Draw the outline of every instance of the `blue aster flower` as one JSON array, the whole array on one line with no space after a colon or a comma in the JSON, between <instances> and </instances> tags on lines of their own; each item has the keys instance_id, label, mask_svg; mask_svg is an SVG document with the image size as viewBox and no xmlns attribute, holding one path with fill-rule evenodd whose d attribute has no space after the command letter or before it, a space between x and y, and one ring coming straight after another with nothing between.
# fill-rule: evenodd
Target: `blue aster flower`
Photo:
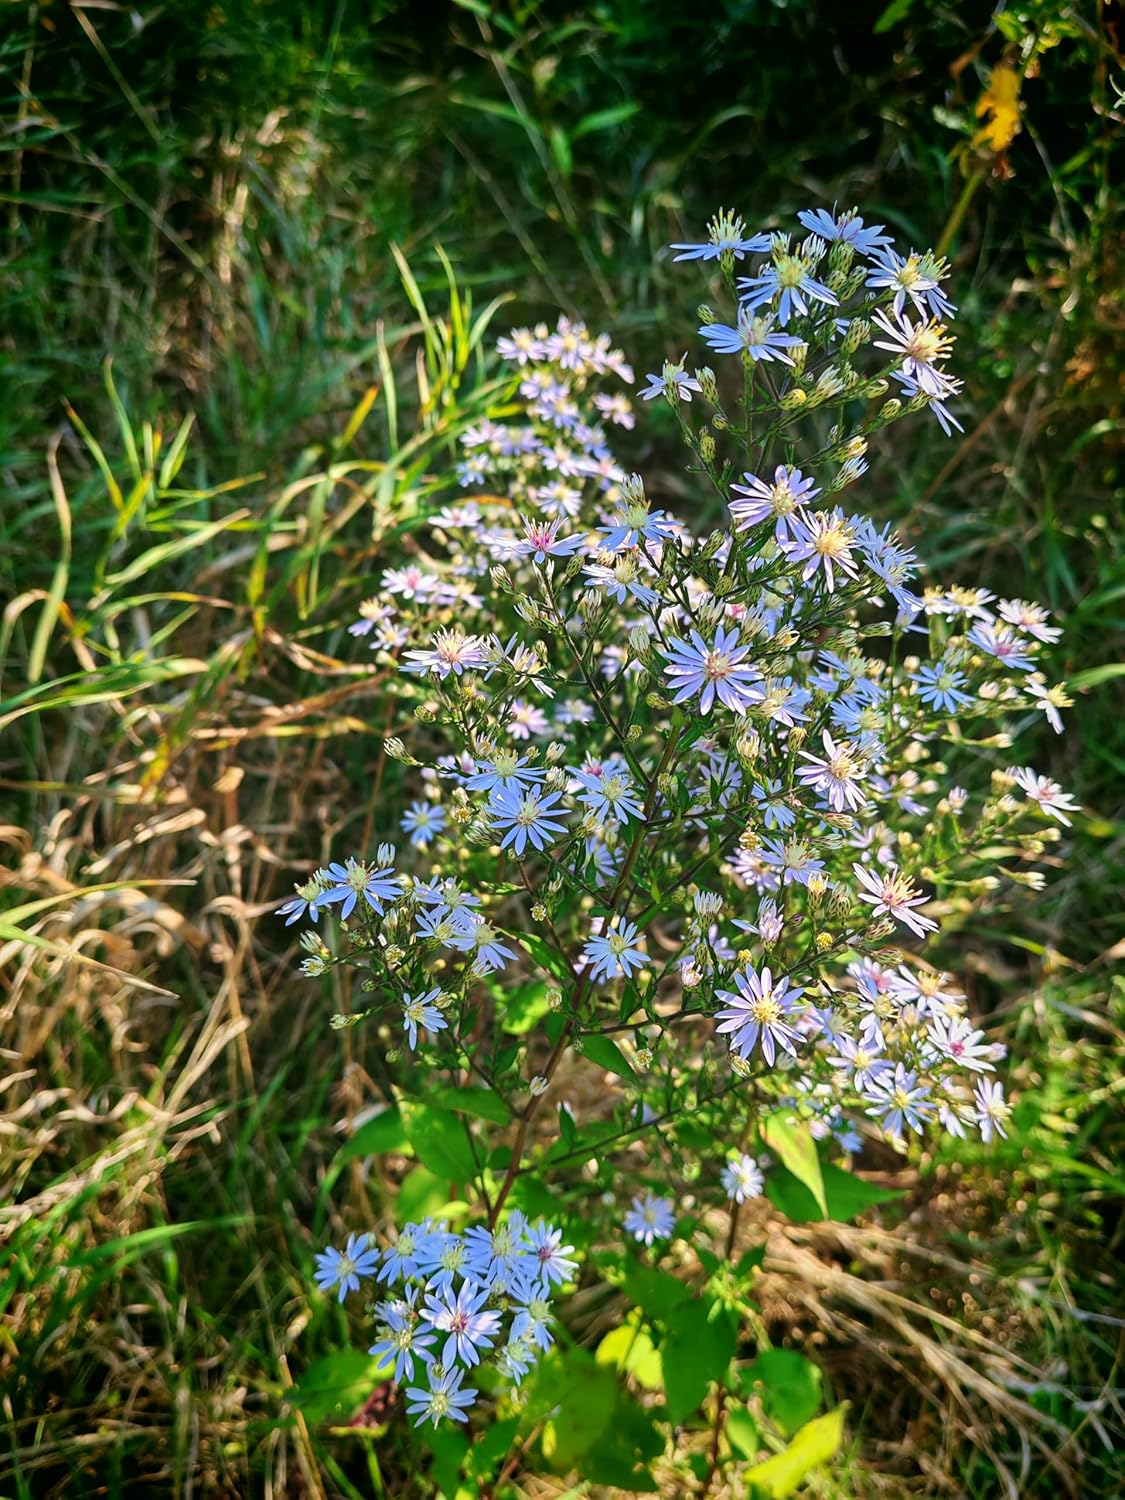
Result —
<instances>
[{"instance_id":1,"label":"blue aster flower","mask_svg":"<svg viewBox=\"0 0 1125 1500\"><path fill-rule=\"evenodd\" d=\"M375 1275L382 1253L370 1245L370 1236L365 1233L350 1235L342 1252L330 1246L316 1255L315 1283L320 1290L326 1292L338 1287L338 1299L341 1304L348 1292L358 1290L361 1278Z\"/></svg>"},{"instance_id":2,"label":"blue aster flower","mask_svg":"<svg viewBox=\"0 0 1125 1500\"><path fill-rule=\"evenodd\" d=\"M460 1366L446 1371L435 1377L431 1366L431 1386L428 1390L415 1387L407 1388L408 1403L407 1408L408 1415L417 1416L416 1427L430 1420L435 1429L440 1420L446 1418L467 1423L467 1408L475 1402L479 1392L474 1388L461 1388L465 1372Z\"/></svg>"},{"instance_id":3,"label":"blue aster flower","mask_svg":"<svg viewBox=\"0 0 1125 1500\"><path fill-rule=\"evenodd\" d=\"M791 987L786 976L774 981L770 968L764 967L760 973L750 966L735 975L736 992L717 990L717 997L730 1003L716 1013L719 1034L731 1033L731 1048L743 1058L748 1058L760 1040L762 1055L769 1066L774 1064L778 1045L793 1056L801 1036L790 1022L802 1015L805 1007L798 1007L797 1002L804 991L799 987Z\"/></svg>"},{"instance_id":4,"label":"blue aster flower","mask_svg":"<svg viewBox=\"0 0 1125 1500\"><path fill-rule=\"evenodd\" d=\"M441 805L416 800L400 822L400 827L410 834L410 844L424 850L433 839L446 827L446 811Z\"/></svg>"},{"instance_id":5,"label":"blue aster flower","mask_svg":"<svg viewBox=\"0 0 1125 1500\"><path fill-rule=\"evenodd\" d=\"M363 862L350 857L345 864L333 863L328 866L327 875L333 883L315 899L318 906L343 903L339 914L343 920L351 916L360 895L379 916L385 915L384 901L393 902L401 895L401 882L391 866L373 869Z\"/></svg>"},{"instance_id":6,"label":"blue aster flower","mask_svg":"<svg viewBox=\"0 0 1125 1500\"><path fill-rule=\"evenodd\" d=\"M488 808L494 832L506 831L501 842L501 848L512 847L517 856L522 857L529 842L536 850L545 851L565 830L565 824L559 820L564 812L559 806L560 794L532 788L518 792L502 789L495 792Z\"/></svg>"},{"instance_id":7,"label":"blue aster flower","mask_svg":"<svg viewBox=\"0 0 1125 1500\"><path fill-rule=\"evenodd\" d=\"M698 332L711 349L720 354L739 354L745 352L754 361L776 360L791 366L793 362L785 350L803 344L798 336L773 331L773 317L759 317L747 306L739 309L737 327L717 323L702 325Z\"/></svg>"},{"instance_id":8,"label":"blue aster flower","mask_svg":"<svg viewBox=\"0 0 1125 1500\"><path fill-rule=\"evenodd\" d=\"M583 959L594 964L590 976L593 983L623 975L628 978L648 964L648 957L641 949L631 946L638 935L637 924L624 920L617 930L611 930L588 940L582 954Z\"/></svg>"},{"instance_id":9,"label":"blue aster flower","mask_svg":"<svg viewBox=\"0 0 1125 1500\"><path fill-rule=\"evenodd\" d=\"M910 678L915 693L925 704L955 714L958 708L967 706L973 702L972 696L961 691L968 681L965 674L943 663L925 664Z\"/></svg>"},{"instance_id":10,"label":"blue aster flower","mask_svg":"<svg viewBox=\"0 0 1125 1500\"><path fill-rule=\"evenodd\" d=\"M394 1379L399 1382L414 1378L414 1357L416 1354L427 1367L437 1358L430 1350L437 1339L433 1333L427 1331L410 1318L409 1304L383 1303L380 1310L386 1329L385 1336L369 1349L369 1354L380 1359L394 1358ZM408 1290L416 1295L416 1287Z\"/></svg>"},{"instance_id":11,"label":"blue aster flower","mask_svg":"<svg viewBox=\"0 0 1125 1500\"><path fill-rule=\"evenodd\" d=\"M916 1072L908 1069L901 1062L896 1065L893 1076L883 1076L872 1080L868 1090L873 1102L866 1112L870 1117L878 1119L888 1135L894 1138L901 1137L905 1125L917 1133L922 1134L924 1122L934 1116L934 1106L930 1100L930 1087L918 1083Z\"/></svg>"},{"instance_id":12,"label":"blue aster flower","mask_svg":"<svg viewBox=\"0 0 1125 1500\"><path fill-rule=\"evenodd\" d=\"M514 793L543 781L546 776L546 769L526 762L525 758L510 750L499 750L489 759L478 761L475 772L465 779L467 789L491 792L502 791Z\"/></svg>"},{"instance_id":13,"label":"blue aster flower","mask_svg":"<svg viewBox=\"0 0 1125 1500\"><path fill-rule=\"evenodd\" d=\"M441 996L440 987L435 987L426 993L413 998L409 993L403 995L403 1029L407 1032L410 1050L416 1050L419 1027L432 1034L448 1027L448 1023L434 1002Z\"/></svg>"},{"instance_id":14,"label":"blue aster flower","mask_svg":"<svg viewBox=\"0 0 1125 1500\"><path fill-rule=\"evenodd\" d=\"M486 1287L476 1287L466 1280L454 1298L451 1290L446 1291L443 1298L427 1291L421 1315L438 1333L445 1332L448 1336L441 1353L441 1363L448 1369L458 1358L467 1366L479 1364L480 1350L493 1347L493 1336L499 1329L499 1313L485 1308L490 1293Z\"/></svg>"},{"instance_id":15,"label":"blue aster flower","mask_svg":"<svg viewBox=\"0 0 1125 1500\"><path fill-rule=\"evenodd\" d=\"M660 375L650 372L646 375L649 385L640 391L641 400L651 400L665 394L671 402L677 399L690 402L694 393L700 393L702 388L698 380L688 375L681 365L665 362Z\"/></svg>"},{"instance_id":16,"label":"blue aster flower","mask_svg":"<svg viewBox=\"0 0 1125 1500\"><path fill-rule=\"evenodd\" d=\"M624 1216L624 1228L639 1242L651 1247L655 1239L667 1239L672 1235L675 1225L675 1214L672 1199L655 1197L650 1191L642 1197L633 1197L632 1207Z\"/></svg>"},{"instance_id":17,"label":"blue aster flower","mask_svg":"<svg viewBox=\"0 0 1125 1500\"><path fill-rule=\"evenodd\" d=\"M801 254L793 254L780 246L774 251L774 260L755 277L738 279L742 304L752 310L776 302L776 317L780 326L785 329L793 315L810 316L809 301L815 301L833 307L838 305L838 298L828 287L813 277L808 260Z\"/></svg>"},{"instance_id":18,"label":"blue aster flower","mask_svg":"<svg viewBox=\"0 0 1125 1500\"><path fill-rule=\"evenodd\" d=\"M631 818L643 818L643 812L628 772L605 769L595 772L576 771L575 778L583 789L577 793L578 801L587 807L601 823L612 821L625 824Z\"/></svg>"},{"instance_id":19,"label":"blue aster flower","mask_svg":"<svg viewBox=\"0 0 1125 1500\"><path fill-rule=\"evenodd\" d=\"M885 234L883 225L866 226L855 208L837 214L823 209L799 211L797 217L803 227L827 242L840 242L850 245L862 256L871 256L892 243L891 237Z\"/></svg>"},{"instance_id":20,"label":"blue aster flower","mask_svg":"<svg viewBox=\"0 0 1125 1500\"><path fill-rule=\"evenodd\" d=\"M707 715L716 697L736 714L744 714L749 706L762 698L761 675L753 668L743 663L751 648L740 643L737 629L724 630L719 628L713 644L709 646L697 630L690 630L690 643L674 637L666 656L665 672L675 693L674 704L680 704L699 694L701 712Z\"/></svg>"}]
</instances>

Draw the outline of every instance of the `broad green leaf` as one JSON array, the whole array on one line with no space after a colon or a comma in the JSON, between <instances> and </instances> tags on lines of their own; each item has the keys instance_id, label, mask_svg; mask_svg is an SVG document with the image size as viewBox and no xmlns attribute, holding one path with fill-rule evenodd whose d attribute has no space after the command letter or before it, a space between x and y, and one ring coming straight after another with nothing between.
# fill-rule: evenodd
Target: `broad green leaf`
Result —
<instances>
[{"instance_id":1,"label":"broad green leaf","mask_svg":"<svg viewBox=\"0 0 1125 1500\"><path fill-rule=\"evenodd\" d=\"M744 1458L753 1458L762 1447L758 1426L751 1415L743 1406L728 1408L725 1425L725 1433L732 1448Z\"/></svg>"},{"instance_id":2,"label":"broad green leaf","mask_svg":"<svg viewBox=\"0 0 1125 1500\"><path fill-rule=\"evenodd\" d=\"M824 1164L821 1168L827 1207L826 1216L807 1187L783 1167L776 1168L769 1175L765 1191L770 1201L794 1223L815 1222L827 1217L838 1222L849 1222L874 1204L896 1200L902 1196L901 1192L876 1186L833 1164Z\"/></svg>"},{"instance_id":3,"label":"broad green leaf","mask_svg":"<svg viewBox=\"0 0 1125 1500\"><path fill-rule=\"evenodd\" d=\"M393 1376L393 1367L356 1349L341 1349L314 1361L284 1398L297 1407L311 1424L333 1423L342 1425L360 1408L377 1386Z\"/></svg>"},{"instance_id":4,"label":"broad green leaf","mask_svg":"<svg viewBox=\"0 0 1125 1500\"><path fill-rule=\"evenodd\" d=\"M390 1106L362 1124L345 1144L337 1152L334 1164L341 1165L359 1158L403 1151L409 1145L401 1113L397 1107Z\"/></svg>"},{"instance_id":5,"label":"broad green leaf","mask_svg":"<svg viewBox=\"0 0 1125 1500\"><path fill-rule=\"evenodd\" d=\"M651 1317L663 1318L676 1307L691 1299L692 1294L689 1288L674 1276L657 1268L647 1266L633 1258L626 1262L624 1277L624 1289L632 1301L639 1306Z\"/></svg>"},{"instance_id":6,"label":"broad green leaf","mask_svg":"<svg viewBox=\"0 0 1125 1500\"><path fill-rule=\"evenodd\" d=\"M735 1333L726 1311L701 1299L695 1299L672 1310L663 1320L667 1330L661 1349L668 1416L673 1423L682 1422L700 1406L711 1383L724 1377L735 1349Z\"/></svg>"},{"instance_id":7,"label":"broad green leaf","mask_svg":"<svg viewBox=\"0 0 1125 1500\"><path fill-rule=\"evenodd\" d=\"M807 1124L793 1120L785 1113L775 1113L764 1120L761 1129L762 1139L776 1154L788 1170L809 1190L821 1211L823 1217L829 1217L821 1168L815 1144Z\"/></svg>"},{"instance_id":8,"label":"broad green leaf","mask_svg":"<svg viewBox=\"0 0 1125 1500\"><path fill-rule=\"evenodd\" d=\"M582 1045L583 1055L602 1068L633 1083L638 1081L635 1072L618 1047L608 1036L593 1035L585 1038Z\"/></svg>"},{"instance_id":9,"label":"broad green leaf","mask_svg":"<svg viewBox=\"0 0 1125 1500\"><path fill-rule=\"evenodd\" d=\"M659 1390L663 1384L661 1356L644 1324L640 1309L635 1308L630 1311L624 1324L608 1333L601 1341L595 1353L596 1362L600 1365L610 1365L631 1375L647 1390Z\"/></svg>"},{"instance_id":10,"label":"broad green leaf","mask_svg":"<svg viewBox=\"0 0 1125 1500\"><path fill-rule=\"evenodd\" d=\"M440 1177L459 1183L472 1181L477 1169L464 1124L456 1115L438 1107L405 1100L401 1106L403 1123L407 1138L420 1162Z\"/></svg>"},{"instance_id":11,"label":"broad green leaf","mask_svg":"<svg viewBox=\"0 0 1125 1500\"><path fill-rule=\"evenodd\" d=\"M580 1466L583 1477L595 1485L616 1491L650 1493L658 1487L646 1464L664 1452L665 1442L652 1413L624 1395L619 1395L606 1430L584 1455Z\"/></svg>"},{"instance_id":12,"label":"broad green leaf","mask_svg":"<svg viewBox=\"0 0 1125 1500\"><path fill-rule=\"evenodd\" d=\"M520 1426L521 1418L517 1415L506 1419L491 1421L480 1438L472 1444L468 1457L468 1471L475 1479L484 1480L492 1477L509 1453Z\"/></svg>"},{"instance_id":13,"label":"broad green leaf","mask_svg":"<svg viewBox=\"0 0 1125 1500\"><path fill-rule=\"evenodd\" d=\"M396 1204L398 1222L418 1221L428 1217L437 1217L449 1199L448 1180L433 1173L421 1165L411 1171L404 1179L399 1189Z\"/></svg>"},{"instance_id":14,"label":"broad green leaf","mask_svg":"<svg viewBox=\"0 0 1125 1500\"><path fill-rule=\"evenodd\" d=\"M436 1428L431 1425L427 1430L422 1443L432 1456L431 1476L440 1495L453 1497L457 1492L460 1473L466 1457L470 1450L470 1441L463 1430L452 1422L442 1422Z\"/></svg>"},{"instance_id":15,"label":"broad green leaf","mask_svg":"<svg viewBox=\"0 0 1125 1500\"><path fill-rule=\"evenodd\" d=\"M592 1355L578 1347L544 1358L538 1366L528 1402L529 1416L547 1418L542 1437L542 1451L552 1466L562 1472L569 1470L606 1430L613 1414L618 1391L617 1376L611 1368L598 1365Z\"/></svg>"},{"instance_id":16,"label":"broad green leaf","mask_svg":"<svg viewBox=\"0 0 1125 1500\"><path fill-rule=\"evenodd\" d=\"M836 1454L842 1442L845 1405L841 1405L832 1412L811 1422L801 1429L783 1452L748 1471L745 1476L748 1500L783 1500L794 1492L811 1470L830 1461Z\"/></svg>"},{"instance_id":17,"label":"broad green leaf","mask_svg":"<svg viewBox=\"0 0 1125 1500\"><path fill-rule=\"evenodd\" d=\"M509 1124L512 1118L511 1113L499 1095L490 1090L476 1087L459 1087L447 1086L431 1092L429 1098L442 1107L499 1124Z\"/></svg>"},{"instance_id":18,"label":"broad green leaf","mask_svg":"<svg viewBox=\"0 0 1125 1500\"><path fill-rule=\"evenodd\" d=\"M796 1351L779 1348L763 1351L744 1374L744 1388L757 1390L766 1413L789 1437L815 1416L820 1407L821 1372L815 1364Z\"/></svg>"},{"instance_id":19,"label":"broad green leaf","mask_svg":"<svg viewBox=\"0 0 1125 1500\"><path fill-rule=\"evenodd\" d=\"M506 1033L517 1036L526 1034L549 1010L547 997L549 985L540 981L520 986L502 999L499 1006L499 1013L503 1029Z\"/></svg>"},{"instance_id":20,"label":"broad green leaf","mask_svg":"<svg viewBox=\"0 0 1125 1500\"><path fill-rule=\"evenodd\" d=\"M573 985L574 973L562 956L540 934L521 930L518 934L518 939L528 950L538 965L566 985Z\"/></svg>"}]
</instances>

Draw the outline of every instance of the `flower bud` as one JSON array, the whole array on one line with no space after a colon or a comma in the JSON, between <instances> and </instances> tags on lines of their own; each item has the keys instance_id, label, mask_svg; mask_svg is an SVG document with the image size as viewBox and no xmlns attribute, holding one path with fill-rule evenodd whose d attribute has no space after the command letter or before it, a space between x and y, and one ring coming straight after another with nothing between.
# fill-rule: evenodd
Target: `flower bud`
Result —
<instances>
[{"instance_id":1,"label":"flower bud","mask_svg":"<svg viewBox=\"0 0 1125 1500\"><path fill-rule=\"evenodd\" d=\"M698 306L696 310L696 315L701 325L710 325L717 322L717 317L709 305L703 303Z\"/></svg>"},{"instance_id":2,"label":"flower bud","mask_svg":"<svg viewBox=\"0 0 1125 1500\"><path fill-rule=\"evenodd\" d=\"M494 565L490 570L489 576L494 588L502 592L511 592L515 588L506 569L500 565Z\"/></svg>"},{"instance_id":3,"label":"flower bud","mask_svg":"<svg viewBox=\"0 0 1125 1500\"><path fill-rule=\"evenodd\" d=\"M715 374L710 368L705 366L695 372L695 378L699 381L702 396L711 405L718 405L718 394Z\"/></svg>"},{"instance_id":4,"label":"flower bud","mask_svg":"<svg viewBox=\"0 0 1125 1500\"><path fill-rule=\"evenodd\" d=\"M713 463L716 453L716 444L713 436L710 431L704 430L700 435L698 444L700 456L705 464L709 465Z\"/></svg>"},{"instance_id":5,"label":"flower bud","mask_svg":"<svg viewBox=\"0 0 1125 1500\"><path fill-rule=\"evenodd\" d=\"M850 323L844 338L842 348L845 355L850 357L869 339L871 332L871 324L866 318L855 318Z\"/></svg>"},{"instance_id":6,"label":"flower bud","mask_svg":"<svg viewBox=\"0 0 1125 1500\"><path fill-rule=\"evenodd\" d=\"M837 240L831 246L829 252L829 274L836 272L842 273L841 286L846 283L846 274L851 268L854 258L854 246L846 240Z\"/></svg>"},{"instance_id":7,"label":"flower bud","mask_svg":"<svg viewBox=\"0 0 1125 1500\"><path fill-rule=\"evenodd\" d=\"M797 410L805 406L808 402L808 395L804 390L798 387L790 390L783 396L778 404L782 410L787 411Z\"/></svg>"}]
</instances>

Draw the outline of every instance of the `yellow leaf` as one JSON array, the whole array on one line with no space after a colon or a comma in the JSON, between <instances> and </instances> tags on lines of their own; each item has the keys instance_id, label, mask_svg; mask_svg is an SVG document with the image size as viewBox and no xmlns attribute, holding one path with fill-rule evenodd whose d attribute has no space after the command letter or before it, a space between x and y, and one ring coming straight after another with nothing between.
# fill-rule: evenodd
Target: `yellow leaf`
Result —
<instances>
[{"instance_id":1,"label":"yellow leaf","mask_svg":"<svg viewBox=\"0 0 1125 1500\"><path fill-rule=\"evenodd\" d=\"M747 1494L753 1500L783 1500L794 1491L812 1469L827 1462L836 1455L843 1438L843 1423L847 1403L843 1403L833 1411L806 1424L798 1432L785 1450L746 1472Z\"/></svg>"},{"instance_id":2,"label":"yellow leaf","mask_svg":"<svg viewBox=\"0 0 1125 1500\"><path fill-rule=\"evenodd\" d=\"M976 146L985 141L994 152L1001 153L1008 147L1020 128L1020 113L1019 96L1021 77L1009 64L1001 62L991 70L988 87L976 105L976 116L987 120L983 127L974 135L972 144Z\"/></svg>"}]
</instances>

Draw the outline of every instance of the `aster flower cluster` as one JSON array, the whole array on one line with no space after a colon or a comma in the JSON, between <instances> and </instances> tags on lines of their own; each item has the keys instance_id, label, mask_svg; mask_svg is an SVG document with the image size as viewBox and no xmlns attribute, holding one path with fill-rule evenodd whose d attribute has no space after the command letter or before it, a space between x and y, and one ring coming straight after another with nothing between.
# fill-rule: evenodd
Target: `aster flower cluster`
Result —
<instances>
[{"instance_id":1,"label":"aster flower cluster","mask_svg":"<svg viewBox=\"0 0 1125 1500\"><path fill-rule=\"evenodd\" d=\"M873 438L893 424L929 410L946 433L955 425L947 266L935 254L898 250L882 225L821 208L798 215L801 233L748 231L735 214L719 215L706 242L672 247L726 290L727 317L706 311L699 333L718 368L671 359L639 385L641 401L663 401L683 436L694 495L683 519L616 455L634 425L633 372L610 338L569 319L514 330L498 345L511 377L491 415L468 426L449 493L424 518L351 627L414 710L414 723L384 745L405 786L393 815L409 842L317 871L281 909L289 923L305 919L306 973L350 963L363 971L368 1017L403 1036L405 1083L445 1070L455 1088L485 1080L519 1121L475 1186L496 1224L516 1181L540 1160L566 1162L575 1117L560 1106L554 1146L545 1111L562 1058L582 1052L609 1069L607 1093L623 1138L689 1110L710 1109L720 1158L703 1177L718 1201L758 1196L764 1168L755 1156L722 1156L766 1112L785 1110L828 1152L851 1157L876 1135L902 1148L927 1129L992 1140L1009 1127L995 1044L929 949L967 915L1043 878L1036 865L1078 810L1064 789L1033 768L1010 763L1014 738L1039 713L1061 734L1067 692L1046 674L1059 628L1037 603L926 578L911 542L846 499L865 471ZM674 1198L636 1195L623 1229L650 1247L675 1231ZM509 1023L511 995L539 987L541 1021ZM398 1317L428 1336L425 1296ZM691 523L710 504L711 530Z\"/></svg>"},{"instance_id":2,"label":"aster flower cluster","mask_svg":"<svg viewBox=\"0 0 1125 1500\"><path fill-rule=\"evenodd\" d=\"M480 1391L463 1383L467 1374L489 1362L505 1380L516 1387L553 1342L551 1300L558 1287L572 1280L577 1266L559 1230L540 1220L533 1225L515 1209L496 1228L470 1227L463 1235L452 1232L447 1223L427 1221L403 1225L394 1244L380 1251L366 1235L350 1235L343 1252L331 1247L317 1255L316 1285L324 1292L336 1291L340 1302L369 1278L391 1295L373 1305L378 1337L368 1353L383 1360L396 1382L407 1383L407 1409L417 1426L448 1419L464 1423Z\"/></svg>"}]
</instances>

